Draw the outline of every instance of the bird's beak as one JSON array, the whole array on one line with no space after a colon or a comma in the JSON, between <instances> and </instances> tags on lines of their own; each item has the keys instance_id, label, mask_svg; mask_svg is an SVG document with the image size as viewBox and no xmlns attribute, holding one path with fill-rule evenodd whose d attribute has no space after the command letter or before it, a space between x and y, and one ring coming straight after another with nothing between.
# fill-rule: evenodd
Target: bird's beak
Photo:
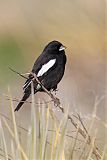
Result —
<instances>
[{"instance_id":1,"label":"bird's beak","mask_svg":"<svg viewBox=\"0 0 107 160\"><path fill-rule=\"evenodd\" d=\"M59 49L59 51L65 50L67 47L62 45L61 46Z\"/></svg>"}]
</instances>

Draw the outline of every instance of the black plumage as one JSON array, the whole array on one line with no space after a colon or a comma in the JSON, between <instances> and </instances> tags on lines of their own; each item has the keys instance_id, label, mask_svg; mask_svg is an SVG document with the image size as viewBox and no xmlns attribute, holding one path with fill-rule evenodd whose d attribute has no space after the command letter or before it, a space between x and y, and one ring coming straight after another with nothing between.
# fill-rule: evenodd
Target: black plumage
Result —
<instances>
[{"instance_id":1,"label":"black plumage","mask_svg":"<svg viewBox=\"0 0 107 160\"><path fill-rule=\"evenodd\" d=\"M48 91L53 90L53 91L57 89L57 85L60 81L62 78L64 74L65 67L66 61L65 48L60 42L56 41L52 41L45 47L42 53L37 59L34 64L33 69L32 67L32 72L35 73L40 81ZM23 97L17 106L15 110L16 111L18 111L20 108L30 95L31 93L31 84L33 76L32 74L29 74L28 78L23 87L24 92L24 96ZM35 81L37 80L33 81L34 90L34 94L35 93L39 91L43 91L42 87Z\"/></svg>"}]
</instances>

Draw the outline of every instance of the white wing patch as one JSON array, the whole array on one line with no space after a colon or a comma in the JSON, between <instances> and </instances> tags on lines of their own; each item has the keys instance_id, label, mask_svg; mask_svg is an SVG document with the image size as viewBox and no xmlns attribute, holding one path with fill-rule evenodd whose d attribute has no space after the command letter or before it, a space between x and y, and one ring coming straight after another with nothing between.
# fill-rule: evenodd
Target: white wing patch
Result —
<instances>
[{"instance_id":1,"label":"white wing patch","mask_svg":"<svg viewBox=\"0 0 107 160\"><path fill-rule=\"evenodd\" d=\"M31 81L24 84L23 87L24 92L32 82L32 79Z\"/></svg>"},{"instance_id":2,"label":"white wing patch","mask_svg":"<svg viewBox=\"0 0 107 160\"><path fill-rule=\"evenodd\" d=\"M51 60L47 63L42 66L37 75L37 77L39 77L43 75L45 73L55 64L56 60L57 59L53 59ZM31 81L26 82L23 87L24 92L29 86L32 82L32 78ZM41 86L38 84L37 87L37 89L40 89Z\"/></svg>"},{"instance_id":3,"label":"white wing patch","mask_svg":"<svg viewBox=\"0 0 107 160\"><path fill-rule=\"evenodd\" d=\"M37 77L39 77L43 75L45 73L55 64L56 60L57 59L53 59L51 60L47 63L42 66L37 75Z\"/></svg>"}]
</instances>

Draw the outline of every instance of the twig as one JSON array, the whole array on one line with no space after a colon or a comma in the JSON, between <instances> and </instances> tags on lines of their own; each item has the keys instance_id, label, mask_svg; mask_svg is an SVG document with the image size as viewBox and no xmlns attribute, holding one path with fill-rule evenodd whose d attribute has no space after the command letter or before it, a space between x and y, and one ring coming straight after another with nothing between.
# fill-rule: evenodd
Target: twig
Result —
<instances>
[{"instance_id":1,"label":"twig","mask_svg":"<svg viewBox=\"0 0 107 160\"><path fill-rule=\"evenodd\" d=\"M29 79L26 77L22 74L21 74L18 72L9 67L9 69L13 72L26 79Z\"/></svg>"},{"instance_id":2,"label":"twig","mask_svg":"<svg viewBox=\"0 0 107 160\"><path fill-rule=\"evenodd\" d=\"M82 121L82 120L79 114L77 112L78 118L78 119L80 122L86 133L88 134L88 132Z\"/></svg>"}]
</instances>

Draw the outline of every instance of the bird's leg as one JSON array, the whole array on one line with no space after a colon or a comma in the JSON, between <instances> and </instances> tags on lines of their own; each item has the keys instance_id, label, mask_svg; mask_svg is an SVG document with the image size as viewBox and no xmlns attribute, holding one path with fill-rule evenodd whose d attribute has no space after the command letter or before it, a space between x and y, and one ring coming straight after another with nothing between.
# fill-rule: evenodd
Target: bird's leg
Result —
<instances>
[{"instance_id":1,"label":"bird's leg","mask_svg":"<svg viewBox=\"0 0 107 160\"><path fill-rule=\"evenodd\" d=\"M60 106L60 100L55 96L52 94L52 92L50 91L50 95L49 96L51 97L54 103L54 105L56 107ZM54 90L52 91L55 91L55 93L56 93L57 89ZM55 95L56 95L56 94Z\"/></svg>"},{"instance_id":2,"label":"bird's leg","mask_svg":"<svg viewBox=\"0 0 107 160\"><path fill-rule=\"evenodd\" d=\"M52 89L52 93L54 90L55 96L57 91L58 91L57 86L57 85Z\"/></svg>"},{"instance_id":3,"label":"bird's leg","mask_svg":"<svg viewBox=\"0 0 107 160\"><path fill-rule=\"evenodd\" d=\"M52 94L54 92L56 96L56 92L59 90L55 89L51 89L50 92Z\"/></svg>"},{"instance_id":4,"label":"bird's leg","mask_svg":"<svg viewBox=\"0 0 107 160\"><path fill-rule=\"evenodd\" d=\"M60 100L56 97L54 97L54 104L56 107L60 106Z\"/></svg>"},{"instance_id":5,"label":"bird's leg","mask_svg":"<svg viewBox=\"0 0 107 160\"><path fill-rule=\"evenodd\" d=\"M56 89L54 90L55 94L56 96L56 94L59 89Z\"/></svg>"}]
</instances>

